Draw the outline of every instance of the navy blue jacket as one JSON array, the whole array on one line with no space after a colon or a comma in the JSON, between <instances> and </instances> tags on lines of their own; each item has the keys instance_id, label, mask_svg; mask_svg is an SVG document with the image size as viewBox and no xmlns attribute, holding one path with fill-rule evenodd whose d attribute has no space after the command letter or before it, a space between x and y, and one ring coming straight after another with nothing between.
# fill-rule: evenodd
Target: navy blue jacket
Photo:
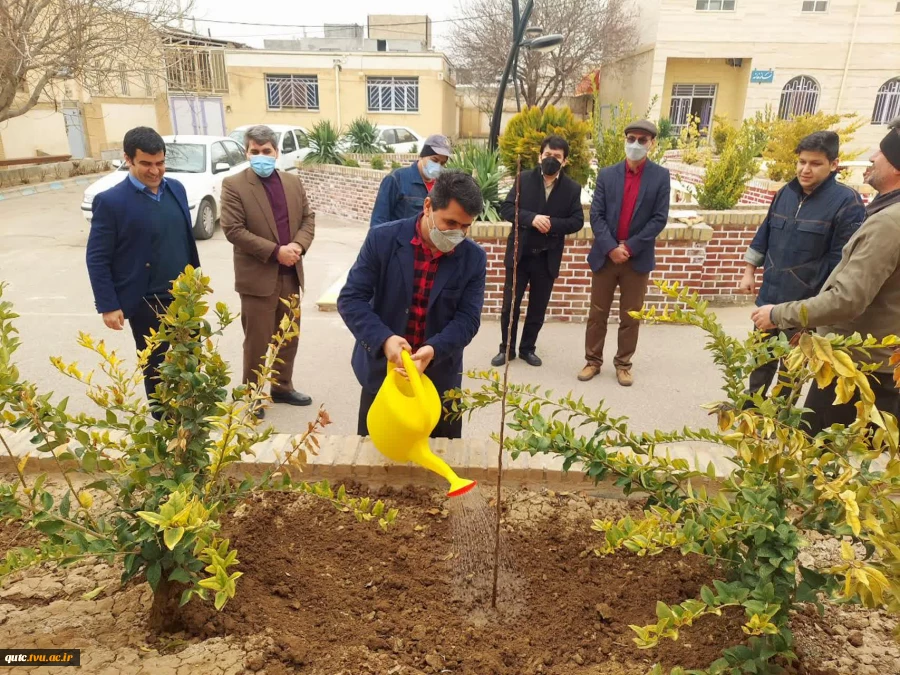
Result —
<instances>
[{"instance_id":1,"label":"navy blue jacket","mask_svg":"<svg viewBox=\"0 0 900 675\"><path fill-rule=\"evenodd\" d=\"M757 305L776 304L807 299L816 296L833 270L841 260L843 247L865 219L866 211L860 196L855 190L836 181L836 173L832 175L812 193L806 197L797 178L782 188L775 196L765 220L758 230L745 257L746 262L757 267L764 266L763 280L757 299Z\"/></svg>"},{"instance_id":2,"label":"navy blue jacket","mask_svg":"<svg viewBox=\"0 0 900 675\"><path fill-rule=\"evenodd\" d=\"M382 180L370 220L370 226L386 223L417 216L423 209L424 200L428 195L428 190L418 168L418 163L414 161L412 165L394 171Z\"/></svg>"},{"instance_id":3,"label":"navy blue jacket","mask_svg":"<svg viewBox=\"0 0 900 675\"><path fill-rule=\"evenodd\" d=\"M383 351L384 341L395 335L403 336L406 332L413 295L414 253L412 242L416 232L417 216L371 229L338 297L337 309L356 340L352 355L352 366L360 385L371 393L376 394L386 375L387 361ZM472 239L466 239L449 255L440 258L427 309L425 343L434 348L435 356L426 372L440 393L462 385L463 351L478 332L484 299L487 254Z\"/></svg>"},{"instance_id":4,"label":"navy blue jacket","mask_svg":"<svg viewBox=\"0 0 900 675\"><path fill-rule=\"evenodd\" d=\"M94 296L96 308L100 314L122 309L126 320L132 316L148 292L152 259L152 233L144 221L145 208L149 205L149 198L138 190L127 177L121 183L95 196L92 206L92 217L86 252L87 269ZM166 189L171 190L185 215L185 226L188 230L191 265L199 267L200 263L191 227L191 220L185 188L176 180L166 179Z\"/></svg>"},{"instance_id":5,"label":"navy blue jacket","mask_svg":"<svg viewBox=\"0 0 900 675\"><path fill-rule=\"evenodd\" d=\"M655 240L665 227L668 219L670 192L670 175L668 170L648 160L643 171L639 192L626 243L631 252L630 260L634 271L643 274L655 270ZM597 272L608 262L608 254L619 245L618 227L624 193L626 165L624 161L615 165L601 169L598 175L590 213L590 221L594 236L594 242L588 257L588 263L593 272Z\"/></svg>"}]
</instances>

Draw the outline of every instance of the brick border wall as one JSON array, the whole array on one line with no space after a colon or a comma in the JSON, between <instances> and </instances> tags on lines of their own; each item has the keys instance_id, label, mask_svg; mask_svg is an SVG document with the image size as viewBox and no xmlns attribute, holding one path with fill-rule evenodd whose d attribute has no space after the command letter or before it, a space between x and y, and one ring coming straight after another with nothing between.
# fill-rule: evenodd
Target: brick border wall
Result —
<instances>
[{"instance_id":1,"label":"brick border wall","mask_svg":"<svg viewBox=\"0 0 900 675\"><path fill-rule=\"evenodd\" d=\"M775 195L786 183L759 178L748 181L746 189L738 204L743 205L758 205L768 207ZM666 168L668 168L673 178L687 184L696 185L702 182L705 172L705 168L687 164L669 159L667 154ZM852 188L860 192L863 202L867 205L874 196L874 192L868 186L848 184Z\"/></svg>"},{"instance_id":2,"label":"brick border wall","mask_svg":"<svg viewBox=\"0 0 900 675\"><path fill-rule=\"evenodd\" d=\"M695 211L694 225L688 225L680 215L684 208L676 207L670 211L670 223L657 242L657 269L650 278L678 282L699 293L708 301L719 304L748 302L748 298L735 291L743 270L743 256L766 212L764 208L743 205L731 211ZM311 167L300 165L298 170L314 210L368 223L380 182L388 172L359 168L325 165ZM549 320L582 322L586 320L589 308L591 274L586 261L594 237L588 224L582 231L569 237L561 268L561 274L555 285L548 313ZM499 318L505 274L503 261L510 225L506 223L476 223L471 230L472 237L486 250L488 258L488 275L484 316L488 318ZM648 304L662 306L668 302L653 288L648 295Z\"/></svg>"},{"instance_id":3,"label":"brick border wall","mask_svg":"<svg viewBox=\"0 0 900 675\"><path fill-rule=\"evenodd\" d=\"M382 158L387 166L391 166L391 162L395 161L405 165L411 163L420 157L416 154L392 153L374 153L370 154L350 153L345 153L344 157L361 162L369 163L372 157L378 156Z\"/></svg>"},{"instance_id":4,"label":"brick border wall","mask_svg":"<svg viewBox=\"0 0 900 675\"><path fill-rule=\"evenodd\" d=\"M390 172L377 170L333 165L324 165L308 166L298 163L297 174L301 179L313 210L367 223L369 222L381 181Z\"/></svg>"},{"instance_id":5,"label":"brick border wall","mask_svg":"<svg viewBox=\"0 0 900 675\"><path fill-rule=\"evenodd\" d=\"M720 212L701 212L698 216L707 222L689 226L673 218L657 241L657 267L650 280L676 281L715 304L748 303L748 296L737 293L737 286L743 272L743 256L759 225L765 217L765 211L740 209ZM580 322L586 321L589 309L591 272L587 264L587 257L593 242L593 235L588 225L578 233L568 237L560 272L548 310L548 320ZM472 236L486 251L488 259L484 314L485 318L499 318L505 277L504 255L510 224L477 223L472 229ZM647 304L661 308L671 306L671 301L652 287L647 295ZM615 302L613 316L619 310ZM522 305L527 308L527 295Z\"/></svg>"}]
</instances>

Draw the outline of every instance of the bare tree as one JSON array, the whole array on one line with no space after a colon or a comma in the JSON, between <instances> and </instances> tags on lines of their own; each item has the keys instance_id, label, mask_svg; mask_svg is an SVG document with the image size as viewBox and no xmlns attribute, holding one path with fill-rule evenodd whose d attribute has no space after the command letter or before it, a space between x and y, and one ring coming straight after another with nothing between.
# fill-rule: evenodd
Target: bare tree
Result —
<instances>
[{"instance_id":1,"label":"bare tree","mask_svg":"<svg viewBox=\"0 0 900 675\"><path fill-rule=\"evenodd\" d=\"M135 73L159 70L162 59L161 45L158 30L182 13L177 0L0 0L0 122L23 115L40 103L59 104L66 94L63 82L74 81L89 92L97 94L116 91L113 84Z\"/></svg>"},{"instance_id":2,"label":"bare tree","mask_svg":"<svg viewBox=\"0 0 900 675\"><path fill-rule=\"evenodd\" d=\"M522 49L519 54L517 77L525 105L545 107L558 102L563 96L573 93L576 86L588 72L604 63L622 57L638 46L638 29L639 12L630 0L544 0L537 3L528 25L542 27L545 34L559 33L565 37L563 44L554 52L543 54ZM512 36L512 13L510 0L469 0L458 9L461 18L454 25L451 40L451 56L458 66L469 71L474 86L484 95L496 90L496 81L504 69ZM511 85L506 95L513 95Z\"/></svg>"}]
</instances>

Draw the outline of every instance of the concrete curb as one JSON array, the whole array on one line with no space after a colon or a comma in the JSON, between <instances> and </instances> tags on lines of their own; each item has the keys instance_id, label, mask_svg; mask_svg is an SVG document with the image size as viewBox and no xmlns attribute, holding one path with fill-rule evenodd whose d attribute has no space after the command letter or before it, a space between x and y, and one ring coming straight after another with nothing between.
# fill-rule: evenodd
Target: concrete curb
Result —
<instances>
[{"instance_id":1,"label":"concrete curb","mask_svg":"<svg viewBox=\"0 0 900 675\"><path fill-rule=\"evenodd\" d=\"M63 189L70 185L87 185L93 182L108 171L100 173L31 185L25 185L12 188L7 188L0 190L0 201L50 192Z\"/></svg>"},{"instance_id":2,"label":"concrete curb","mask_svg":"<svg viewBox=\"0 0 900 675\"><path fill-rule=\"evenodd\" d=\"M378 452L367 437L337 436L321 436L319 454L309 457L305 477L312 481L328 480L334 482L353 480L378 485L404 485L410 483L432 485L439 489L446 488L446 482L435 474L411 463L401 464L392 462ZM588 490L596 496L622 499L624 494L610 479L596 485L581 472L580 464L575 464L569 472L564 472L562 457L541 454L533 456L522 454L515 460L505 453L503 479L508 486L528 485L573 490ZM497 447L494 441L487 439L434 439L431 443L432 450L446 461L462 477L476 480L484 487L495 484L497 479ZM699 447L683 445L669 447L670 457L686 459L691 466L703 472L711 462L715 468L716 479L698 478L694 487L704 486L715 491L733 468L723 452L717 452L714 446ZM231 473L236 476L260 475L276 466L289 448L293 436L289 434L275 434L265 443L254 447L255 459L236 465ZM29 434L3 435L16 458L32 453L25 469L27 473L58 473L58 468L53 458L35 456ZM0 472L11 473L15 471L13 461L5 454L0 457Z\"/></svg>"},{"instance_id":3,"label":"concrete curb","mask_svg":"<svg viewBox=\"0 0 900 675\"><path fill-rule=\"evenodd\" d=\"M318 311L327 312L333 312L337 309L336 304L339 293L345 284L349 273L349 269L338 279L318 298L316 303Z\"/></svg>"}]
</instances>

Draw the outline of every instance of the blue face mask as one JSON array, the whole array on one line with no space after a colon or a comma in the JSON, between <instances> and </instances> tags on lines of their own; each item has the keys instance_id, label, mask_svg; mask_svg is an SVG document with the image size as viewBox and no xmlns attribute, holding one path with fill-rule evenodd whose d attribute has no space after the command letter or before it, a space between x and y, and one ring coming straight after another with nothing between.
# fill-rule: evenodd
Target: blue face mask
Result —
<instances>
[{"instance_id":1,"label":"blue face mask","mask_svg":"<svg viewBox=\"0 0 900 675\"><path fill-rule=\"evenodd\" d=\"M253 155L250 159L250 165L253 171L261 178L267 178L273 173L276 167L276 159L274 156L258 155Z\"/></svg>"},{"instance_id":2,"label":"blue face mask","mask_svg":"<svg viewBox=\"0 0 900 675\"><path fill-rule=\"evenodd\" d=\"M435 180L440 174L443 168L439 163L429 159L425 161L423 172L425 176L428 180Z\"/></svg>"}]
</instances>

